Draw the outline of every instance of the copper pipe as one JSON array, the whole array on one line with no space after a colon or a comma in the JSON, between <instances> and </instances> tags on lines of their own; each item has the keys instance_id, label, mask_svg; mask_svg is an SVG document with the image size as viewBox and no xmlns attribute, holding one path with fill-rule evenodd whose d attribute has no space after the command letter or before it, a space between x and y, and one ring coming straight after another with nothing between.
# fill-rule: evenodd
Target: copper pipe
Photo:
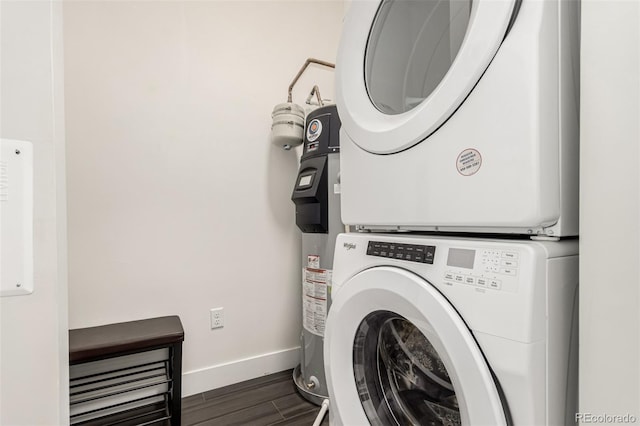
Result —
<instances>
[{"instance_id":1,"label":"copper pipe","mask_svg":"<svg viewBox=\"0 0 640 426\"><path fill-rule=\"evenodd\" d=\"M316 85L315 84L311 91L306 100L306 104L310 104L311 100L314 95L316 95L318 102L318 103L320 107L324 106L320 93L319 89L320 88Z\"/></svg>"},{"instance_id":2,"label":"copper pipe","mask_svg":"<svg viewBox=\"0 0 640 426\"><path fill-rule=\"evenodd\" d=\"M334 69L335 68L335 64L320 60L313 58L308 58L293 80L288 89L288 102L291 103L292 101L292 91L294 86L297 82L310 63L313 63L324 66Z\"/></svg>"}]
</instances>

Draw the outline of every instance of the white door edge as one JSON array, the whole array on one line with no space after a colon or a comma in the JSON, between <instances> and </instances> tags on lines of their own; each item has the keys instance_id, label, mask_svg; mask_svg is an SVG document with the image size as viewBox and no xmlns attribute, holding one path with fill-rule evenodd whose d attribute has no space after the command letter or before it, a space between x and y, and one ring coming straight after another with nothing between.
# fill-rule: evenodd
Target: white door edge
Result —
<instances>
[{"instance_id":1,"label":"white door edge","mask_svg":"<svg viewBox=\"0 0 640 426\"><path fill-rule=\"evenodd\" d=\"M425 280L403 269L390 267L375 267L359 273L347 281L333 297L332 307L328 315L324 351L327 381L334 418L347 425L369 423L360 402L354 378L352 355L353 344L357 329L364 318L371 313L382 310L394 312L412 322L430 341L439 354L447 369L456 393L463 425L481 426L486 425L496 426L507 425L502 400L490 370L478 345L460 315L440 293Z\"/></svg>"},{"instance_id":2,"label":"white door edge","mask_svg":"<svg viewBox=\"0 0 640 426\"><path fill-rule=\"evenodd\" d=\"M516 0L500 0L484 1L473 1L468 29L458 53L449 70L435 90L418 106L402 114L390 115L379 111L370 100L365 83L364 67L367 45L371 29L381 1L354 1L346 18L336 66L336 84L337 104L343 127L355 143L364 150L377 154L388 154L405 150L425 139L449 118L469 94L489 65L504 38L513 14Z\"/></svg>"}]
</instances>

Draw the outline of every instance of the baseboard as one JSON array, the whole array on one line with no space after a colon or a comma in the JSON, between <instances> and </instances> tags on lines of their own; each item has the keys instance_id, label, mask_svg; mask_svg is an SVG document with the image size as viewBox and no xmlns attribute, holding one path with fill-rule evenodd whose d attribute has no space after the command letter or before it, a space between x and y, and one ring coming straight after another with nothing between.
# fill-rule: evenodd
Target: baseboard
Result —
<instances>
[{"instance_id":1,"label":"baseboard","mask_svg":"<svg viewBox=\"0 0 640 426\"><path fill-rule=\"evenodd\" d=\"M259 355L252 357L229 362L183 373L182 388L182 396L184 397L244 381L285 370L294 368L300 361L300 347L296 347L279 351Z\"/></svg>"}]
</instances>

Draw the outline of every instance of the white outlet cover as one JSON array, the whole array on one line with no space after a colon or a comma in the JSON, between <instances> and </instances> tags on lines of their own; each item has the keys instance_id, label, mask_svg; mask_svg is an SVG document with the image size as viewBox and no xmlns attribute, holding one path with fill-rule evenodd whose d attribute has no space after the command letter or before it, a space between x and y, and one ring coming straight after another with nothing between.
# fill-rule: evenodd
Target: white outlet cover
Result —
<instances>
[{"instance_id":1,"label":"white outlet cover","mask_svg":"<svg viewBox=\"0 0 640 426\"><path fill-rule=\"evenodd\" d=\"M210 309L210 323L211 329L215 329L224 327L224 308L220 307L216 308Z\"/></svg>"},{"instance_id":2,"label":"white outlet cover","mask_svg":"<svg viewBox=\"0 0 640 426\"><path fill-rule=\"evenodd\" d=\"M0 296L11 296L32 294L34 288L33 275L33 147L31 142L6 139L0 139L0 292Z\"/></svg>"}]
</instances>

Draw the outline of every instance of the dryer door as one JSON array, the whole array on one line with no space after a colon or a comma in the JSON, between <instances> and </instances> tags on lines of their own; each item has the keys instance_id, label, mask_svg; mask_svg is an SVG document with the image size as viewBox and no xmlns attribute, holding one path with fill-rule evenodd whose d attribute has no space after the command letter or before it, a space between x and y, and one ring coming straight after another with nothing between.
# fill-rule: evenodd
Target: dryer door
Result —
<instances>
[{"instance_id":1,"label":"dryer door","mask_svg":"<svg viewBox=\"0 0 640 426\"><path fill-rule=\"evenodd\" d=\"M337 104L344 129L360 148L373 153L387 154L404 150L425 139L449 118L469 94L488 66L503 40L516 9L517 0L389 0L378 1L365 0L352 2L345 24L337 61Z\"/></svg>"},{"instance_id":2,"label":"dryer door","mask_svg":"<svg viewBox=\"0 0 640 426\"><path fill-rule=\"evenodd\" d=\"M325 367L331 404L330 413L335 424L354 425L368 424L375 425L413 424L430 425L506 425L508 416L493 376L476 341L457 312L435 288L419 277L402 269L389 267L377 267L359 273L343 285L334 297L328 318L325 339Z\"/></svg>"}]
</instances>

